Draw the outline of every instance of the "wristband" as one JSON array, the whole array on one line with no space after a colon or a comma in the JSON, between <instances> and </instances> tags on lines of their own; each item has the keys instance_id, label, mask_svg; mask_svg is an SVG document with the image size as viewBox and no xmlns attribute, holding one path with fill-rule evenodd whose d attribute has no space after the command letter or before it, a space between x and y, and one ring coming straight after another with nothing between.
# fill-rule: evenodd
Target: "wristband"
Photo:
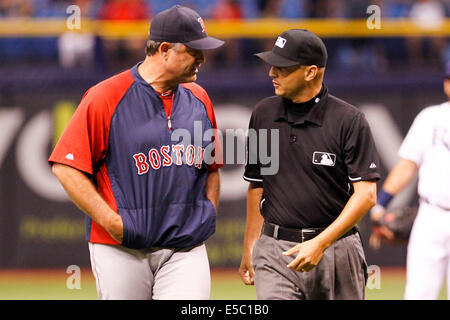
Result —
<instances>
[{"instance_id":1,"label":"wristband","mask_svg":"<svg viewBox=\"0 0 450 320\"><path fill-rule=\"evenodd\" d=\"M383 189L382 188L378 195L377 199L377 203L385 208L386 208L390 201L392 200L393 196L393 195L387 192Z\"/></svg>"}]
</instances>

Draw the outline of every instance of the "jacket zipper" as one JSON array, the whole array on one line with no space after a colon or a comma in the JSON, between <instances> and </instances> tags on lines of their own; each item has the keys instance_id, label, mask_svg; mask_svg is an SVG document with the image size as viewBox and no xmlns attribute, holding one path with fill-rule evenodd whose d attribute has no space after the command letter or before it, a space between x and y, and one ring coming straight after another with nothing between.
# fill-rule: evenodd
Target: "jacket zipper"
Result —
<instances>
[{"instance_id":1,"label":"jacket zipper","mask_svg":"<svg viewBox=\"0 0 450 320\"><path fill-rule=\"evenodd\" d=\"M171 116L170 115L167 117L168 121L168 129L171 130L172 129Z\"/></svg>"},{"instance_id":2,"label":"jacket zipper","mask_svg":"<svg viewBox=\"0 0 450 320\"><path fill-rule=\"evenodd\" d=\"M167 115L167 121L168 129L171 130L172 130L172 126L171 115L174 105L174 97L175 93L173 91L172 94L172 98L171 96L172 102L172 103L169 115ZM163 104L163 110L164 108L164 102Z\"/></svg>"}]
</instances>

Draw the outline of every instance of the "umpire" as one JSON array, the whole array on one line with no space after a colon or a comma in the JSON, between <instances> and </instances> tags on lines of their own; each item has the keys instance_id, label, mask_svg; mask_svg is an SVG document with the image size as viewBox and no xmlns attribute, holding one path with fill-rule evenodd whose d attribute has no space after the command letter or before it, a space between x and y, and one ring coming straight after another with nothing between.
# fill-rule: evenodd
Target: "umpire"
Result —
<instances>
[{"instance_id":1,"label":"umpire","mask_svg":"<svg viewBox=\"0 0 450 320\"><path fill-rule=\"evenodd\" d=\"M269 73L276 95L259 101L252 114L249 125L248 158L243 179L250 182L247 200L247 217L244 241L244 250L239 272L244 284L255 284L257 299L364 299L367 267L360 237L355 225L376 202L376 180L380 179L378 157L369 126L363 114L355 107L329 94L323 80L327 58L327 50L321 39L308 30L293 29L284 32L278 37L272 51L255 54L271 66ZM278 164L268 163L262 158L264 146L269 150L279 150ZM265 175L268 166L279 167L275 174ZM276 135L269 134L275 129ZM280 137L273 140L267 137Z\"/></svg>"}]
</instances>

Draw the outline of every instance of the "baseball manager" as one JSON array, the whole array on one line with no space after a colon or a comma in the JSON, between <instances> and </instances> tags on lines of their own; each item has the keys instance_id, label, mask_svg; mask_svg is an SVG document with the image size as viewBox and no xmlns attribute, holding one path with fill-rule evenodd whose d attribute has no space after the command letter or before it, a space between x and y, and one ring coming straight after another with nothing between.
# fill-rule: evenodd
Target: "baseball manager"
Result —
<instances>
[{"instance_id":1,"label":"baseball manager","mask_svg":"<svg viewBox=\"0 0 450 320\"><path fill-rule=\"evenodd\" d=\"M207 36L203 20L196 12L186 7L175 6L158 14L152 19L145 59L130 69L101 82L87 91L49 159L53 166L53 171L71 198L87 215L87 237L92 267L100 299L208 299L210 292L210 270L204 242L214 233L220 181L218 171L221 161L204 161L205 148L212 146L210 141L195 141L196 132L201 129L201 138L205 131L217 128L212 104L205 90L194 82L199 68L205 61L203 51L220 47L224 42ZM175 138L173 133L179 129L190 134L192 140Z\"/></svg>"},{"instance_id":2,"label":"baseball manager","mask_svg":"<svg viewBox=\"0 0 450 320\"><path fill-rule=\"evenodd\" d=\"M272 50L256 55L271 66L269 72L276 94L259 102L252 113L248 129L256 132L257 141L248 141L248 159L243 178L250 183L247 200L247 217L242 260L239 271L244 284L255 284L257 299L364 299L367 267L360 237L355 225L376 202L376 181L381 177L378 172L379 162L371 132L363 113L353 106L331 95L323 82L327 56L327 51L323 41L309 30L294 29L283 32L278 38ZM262 162L258 150L265 143L271 144L266 150L275 150L273 143L279 144L279 168L277 173L265 176L262 169L273 164ZM271 134L261 134L272 130L278 130L279 141L271 141Z\"/></svg>"}]
</instances>

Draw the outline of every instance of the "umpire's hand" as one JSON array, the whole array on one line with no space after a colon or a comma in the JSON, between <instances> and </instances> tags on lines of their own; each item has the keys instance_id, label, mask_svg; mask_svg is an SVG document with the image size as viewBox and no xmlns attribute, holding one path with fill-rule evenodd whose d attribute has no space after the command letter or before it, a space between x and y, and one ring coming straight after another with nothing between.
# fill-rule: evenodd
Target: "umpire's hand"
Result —
<instances>
[{"instance_id":1,"label":"umpire's hand","mask_svg":"<svg viewBox=\"0 0 450 320\"><path fill-rule=\"evenodd\" d=\"M287 267L293 270L301 272L306 272L310 271L318 265L323 256L325 249L314 239L312 239L299 244L284 252L283 251L283 255L289 256L295 253L298 253L294 260L287 265Z\"/></svg>"}]
</instances>

